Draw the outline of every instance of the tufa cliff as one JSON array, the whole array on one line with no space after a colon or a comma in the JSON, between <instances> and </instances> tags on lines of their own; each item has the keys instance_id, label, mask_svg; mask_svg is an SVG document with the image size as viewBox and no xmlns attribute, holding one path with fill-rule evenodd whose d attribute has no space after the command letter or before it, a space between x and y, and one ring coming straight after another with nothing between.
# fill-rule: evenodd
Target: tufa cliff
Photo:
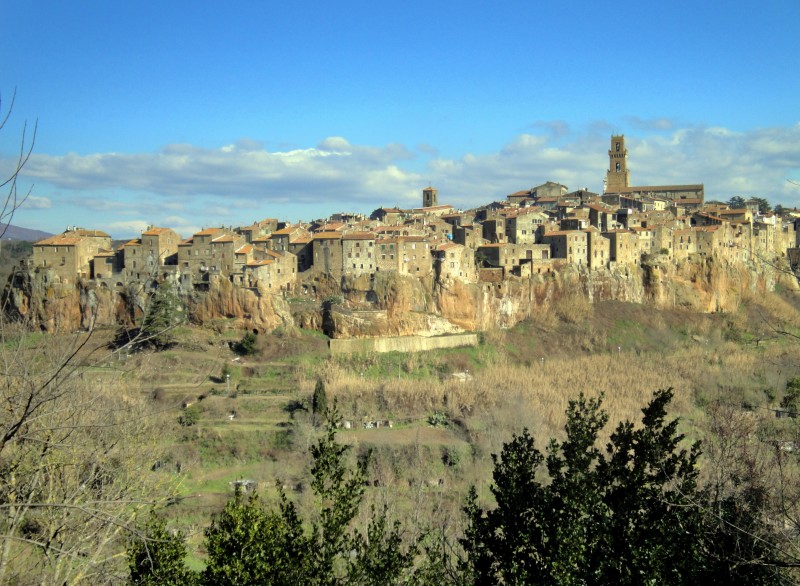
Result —
<instances>
[{"instance_id":1,"label":"tufa cliff","mask_svg":"<svg viewBox=\"0 0 800 586\"><path fill-rule=\"evenodd\" d=\"M299 296L277 295L264 290L237 287L225 279L212 280L206 292L178 290L191 321L202 325L219 318L233 318L241 328L266 332L284 325L320 330L333 338L357 338L381 336L432 335L509 327L540 312L567 312L577 300L592 302L612 300L652 305L659 308L677 307L698 312L732 312L738 308L743 299L774 290L778 283L787 288L798 289L797 280L790 274L765 263L734 264L702 257L675 265L656 256L639 265L590 270L570 264L527 278L507 277L499 282L468 284L455 280L418 279L389 272L378 273L373 277L344 278L340 284L325 276L299 283ZM71 331L102 325L131 325L145 312L150 292L141 283L115 289L85 279L72 286L48 281L46 273L24 272L13 274L3 292L5 313L15 319L23 319L46 332Z\"/></svg>"}]
</instances>

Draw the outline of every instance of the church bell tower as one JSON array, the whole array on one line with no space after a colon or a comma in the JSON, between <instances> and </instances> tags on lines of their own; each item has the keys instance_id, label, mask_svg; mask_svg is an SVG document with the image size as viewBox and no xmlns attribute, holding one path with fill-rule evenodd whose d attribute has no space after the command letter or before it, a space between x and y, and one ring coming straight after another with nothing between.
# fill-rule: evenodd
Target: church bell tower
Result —
<instances>
[{"instance_id":1,"label":"church bell tower","mask_svg":"<svg viewBox=\"0 0 800 586\"><path fill-rule=\"evenodd\" d=\"M609 167L606 178L605 189L605 193L617 193L621 188L630 187L630 173L627 167L627 151L625 144L624 135L611 136L611 147L609 151Z\"/></svg>"},{"instance_id":2,"label":"church bell tower","mask_svg":"<svg viewBox=\"0 0 800 586\"><path fill-rule=\"evenodd\" d=\"M434 207L438 205L438 190L434 188L429 186L423 190L423 208Z\"/></svg>"}]
</instances>

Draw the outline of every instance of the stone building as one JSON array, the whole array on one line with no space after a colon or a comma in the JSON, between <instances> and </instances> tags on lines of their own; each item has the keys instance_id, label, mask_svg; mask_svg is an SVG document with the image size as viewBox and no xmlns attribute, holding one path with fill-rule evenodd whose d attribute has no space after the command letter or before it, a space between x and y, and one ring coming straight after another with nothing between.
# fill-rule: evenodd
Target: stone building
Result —
<instances>
[{"instance_id":1,"label":"stone building","mask_svg":"<svg viewBox=\"0 0 800 586\"><path fill-rule=\"evenodd\" d=\"M614 230L605 232L601 235L609 241L609 246L610 256L609 261L620 265L638 264L641 257L637 234L628 230Z\"/></svg>"},{"instance_id":2,"label":"stone building","mask_svg":"<svg viewBox=\"0 0 800 586\"><path fill-rule=\"evenodd\" d=\"M100 252L111 253L111 237L104 232L96 230L88 230L81 228L70 228L61 234L34 243L32 260L34 269L45 270L63 283L74 283L79 279L93 278L93 260Z\"/></svg>"},{"instance_id":3,"label":"stone building","mask_svg":"<svg viewBox=\"0 0 800 586\"><path fill-rule=\"evenodd\" d=\"M537 208L523 208L508 212L505 216L506 223L505 228L505 232L508 242L518 244L531 244L535 242L537 228L547 222L549 218L543 211Z\"/></svg>"},{"instance_id":4,"label":"stone building","mask_svg":"<svg viewBox=\"0 0 800 586\"><path fill-rule=\"evenodd\" d=\"M213 275L233 280L233 273L240 273L244 266L237 260L235 252L247 243L244 237L234 232L221 228L209 228L196 233L190 238L178 244L178 266L184 283L190 283L196 286L207 285Z\"/></svg>"},{"instance_id":5,"label":"stone building","mask_svg":"<svg viewBox=\"0 0 800 586\"><path fill-rule=\"evenodd\" d=\"M453 242L463 245L473 250L477 249L478 247L486 242L483 236L481 224L466 224L453 227Z\"/></svg>"},{"instance_id":6,"label":"stone building","mask_svg":"<svg viewBox=\"0 0 800 586\"><path fill-rule=\"evenodd\" d=\"M627 166L627 159L628 153L625 143L625 135L612 135L611 140L611 147L608 152L609 162L605 183L604 194L617 194L629 200L628 204L619 203L620 206L632 207L644 212L648 209L658 209L661 204L656 204L655 200L662 200L673 201L689 199L703 201L704 195L704 188L703 184L670 185L632 186L630 172Z\"/></svg>"},{"instance_id":7,"label":"stone building","mask_svg":"<svg viewBox=\"0 0 800 586\"><path fill-rule=\"evenodd\" d=\"M589 265L588 244L588 235L586 231L580 230L565 231L559 230L552 232L546 232L542 238L542 242L550 245L551 251L551 257L554 259L564 259L567 263L585 266Z\"/></svg>"},{"instance_id":8,"label":"stone building","mask_svg":"<svg viewBox=\"0 0 800 586\"><path fill-rule=\"evenodd\" d=\"M252 288L261 288L274 291L291 291L297 279L298 269L297 258L293 253L285 252L267 251L267 258L257 260L253 259L247 261L242 267L241 280L241 285Z\"/></svg>"},{"instance_id":9,"label":"stone building","mask_svg":"<svg viewBox=\"0 0 800 586\"><path fill-rule=\"evenodd\" d=\"M437 279L443 281L451 279L458 280L467 283L472 283L477 282L477 272L475 264L475 256L472 250L462 245L451 242L436 245L433 250L434 264Z\"/></svg>"},{"instance_id":10,"label":"stone building","mask_svg":"<svg viewBox=\"0 0 800 586\"><path fill-rule=\"evenodd\" d=\"M342 238L343 234L340 232L321 232L313 234L312 239L312 265L311 272L317 274L328 275L335 279L340 280L343 275L343 247Z\"/></svg>"},{"instance_id":11,"label":"stone building","mask_svg":"<svg viewBox=\"0 0 800 586\"><path fill-rule=\"evenodd\" d=\"M373 276L377 266L375 255L376 234L370 232L351 232L343 234L341 239L343 263L343 274L354 276L368 275Z\"/></svg>"},{"instance_id":12,"label":"stone building","mask_svg":"<svg viewBox=\"0 0 800 586\"><path fill-rule=\"evenodd\" d=\"M587 237L587 255L589 267L593 269L597 269L607 266L610 259L610 244L609 239L603 236L599 229L592 227L585 230Z\"/></svg>"}]
</instances>

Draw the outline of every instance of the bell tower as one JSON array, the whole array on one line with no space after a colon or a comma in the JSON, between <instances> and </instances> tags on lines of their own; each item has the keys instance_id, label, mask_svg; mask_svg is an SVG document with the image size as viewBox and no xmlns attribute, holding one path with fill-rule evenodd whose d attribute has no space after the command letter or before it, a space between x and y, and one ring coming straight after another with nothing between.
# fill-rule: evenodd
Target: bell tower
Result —
<instances>
[{"instance_id":1,"label":"bell tower","mask_svg":"<svg viewBox=\"0 0 800 586\"><path fill-rule=\"evenodd\" d=\"M430 186L423 189L423 203L422 207L434 207L438 205L438 190Z\"/></svg>"},{"instance_id":2,"label":"bell tower","mask_svg":"<svg viewBox=\"0 0 800 586\"><path fill-rule=\"evenodd\" d=\"M627 150L625 146L625 142L624 135L611 136L611 147L608 152L610 161L605 184L605 192L610 193L615 193L621 188L630 187L630 173L627 167Z\"/></svg>"}]
</instances>

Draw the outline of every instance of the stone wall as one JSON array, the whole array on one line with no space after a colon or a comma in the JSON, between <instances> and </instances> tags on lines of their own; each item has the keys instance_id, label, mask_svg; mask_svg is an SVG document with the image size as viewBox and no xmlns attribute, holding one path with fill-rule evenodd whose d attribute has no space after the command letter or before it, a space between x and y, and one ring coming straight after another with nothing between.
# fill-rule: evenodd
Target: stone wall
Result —
<instances>
[{"instance_id":1,"label":"stone wall","mask_svg":"<svg viewBox=\"0 0 800 586\"><path fill-rule=\"evenodd\" d=\"M329 343L330 350L332 355L345 354L363 354L373 352L381 353L394 351L401 352L416 352L468 346L477 346L479 342L477 333L430 337L418 336L410 336L352 339L331 339Z\"/></svg>"}]
</instances>

